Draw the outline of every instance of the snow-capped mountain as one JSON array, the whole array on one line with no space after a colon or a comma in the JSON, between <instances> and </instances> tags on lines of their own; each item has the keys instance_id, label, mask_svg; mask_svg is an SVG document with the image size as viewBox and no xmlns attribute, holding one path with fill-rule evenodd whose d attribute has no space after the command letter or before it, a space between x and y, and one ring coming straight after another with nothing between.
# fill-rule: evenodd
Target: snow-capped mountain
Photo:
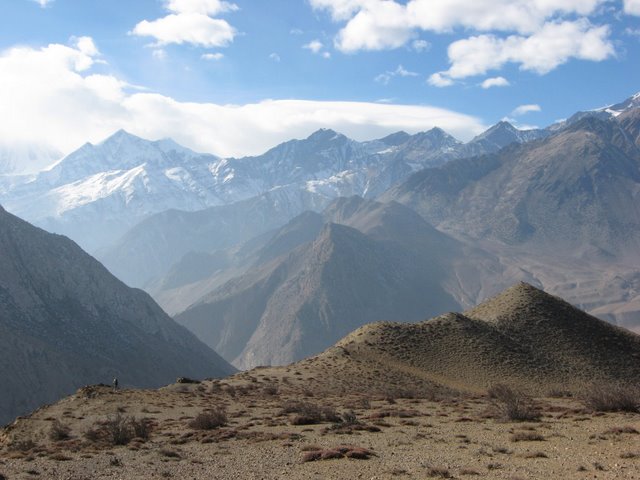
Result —
<instances>
[{"instance_id":1,"label":"snow-capped mountain","mask_svg":"<svg viewBox=\"0 0 640 480\"><path fill-rule=\"evenodd\" d=\"M585 118L596 118L602 120L607 120L618 116L623 113L640 107L640 91L632 96L621 102L592 110L578 112L567 119L555 123L547 128L546 130L553 132L570 126Z\"/></svg>"},{"instance_id":2,"label":"snow-capped mountain","mask_svg":"<svg viewBox=\"0 0 640 480\"><path fill-rule=\"evenodd\" d=\"M213 155L202 155L185 148L170 140L150 142L120 131L98 145L87 144L61 160L26 183L15 188L2 199L7 209L51 231L68 235L90 251L116 240L128 229L150 214L172 208L195 210L223 202L211 188L212 170L221 160Z\"/></svg>"},{"instance_id":3,"label":"snow-capped mountain","mask_svg":"<svg viewBox=\"0 0 640 480\"><path fill-rule=\"evenodd\" d=\"M24 178L16 184L5 179L0 184L0 202L10 211L48 230L68 235L91 253L112 245L127 231L148 216L170 209L194 211L244 200L281 188L295 196L301 190L326 199L355 195L374 197L411 174L426 167L437 166L451 159L467 155L492 152L507 143L525 141L530 137L507 124L500 124L479 138L465 145L438 128L412 135L401 132L374 141L358 142L330 129L320 129L305 139L288 141L273 148L260 156L222 159L213 155L197 153L170 140L148 141L121 130L97 145L88 143L32 178ZM291 218L300 212L291 212Z\"/></svg>"}]
</instances>

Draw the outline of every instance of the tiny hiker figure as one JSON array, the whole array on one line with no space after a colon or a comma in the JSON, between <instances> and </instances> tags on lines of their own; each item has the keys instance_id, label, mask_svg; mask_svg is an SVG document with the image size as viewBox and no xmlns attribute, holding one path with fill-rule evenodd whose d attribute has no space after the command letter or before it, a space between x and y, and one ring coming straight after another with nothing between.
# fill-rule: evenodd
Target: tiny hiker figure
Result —
<instances>
[{"instance_id":1,"label":"tiny hiker figure","mask_svg":"<svg viewBox=\"0 0 640 480\"><path fill-rule=\"evenodd\" d=\"M118 380L115 376L113 380L113 391L117 391L118 389Z\"/></svg>"}]
</instances>

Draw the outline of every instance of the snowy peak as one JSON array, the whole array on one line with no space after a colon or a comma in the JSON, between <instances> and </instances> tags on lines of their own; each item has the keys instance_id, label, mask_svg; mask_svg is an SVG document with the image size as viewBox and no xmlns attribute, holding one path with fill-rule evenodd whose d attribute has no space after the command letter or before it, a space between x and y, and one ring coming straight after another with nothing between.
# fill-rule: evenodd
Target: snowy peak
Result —
<instances>
[{"instance_id":1,"label":"snowy peak","mask_svg":"<svg viewBox=\"0 0 640 480\"><path fill-rule=\"evenodd\" d=\"M606 107L599 109L599 111L603 111L615 117L629 110L634 109L640 107L640 91L622 102Z\"/></svg>"},{"instance_id":2,"label":"snowy peak","mask_svg":"<svg viewBox=\"0 0 640 480\"><path fill-rule=\"evenodd\" d=\"M500 121L481 134L477 136L469 142L468 146L480 146L489 152L498 150L514 142L523 143L547 136L549 134L544 130L533 129L531 130L519 130L510 123L506 121Z\"/></svg>"}]
</instances>

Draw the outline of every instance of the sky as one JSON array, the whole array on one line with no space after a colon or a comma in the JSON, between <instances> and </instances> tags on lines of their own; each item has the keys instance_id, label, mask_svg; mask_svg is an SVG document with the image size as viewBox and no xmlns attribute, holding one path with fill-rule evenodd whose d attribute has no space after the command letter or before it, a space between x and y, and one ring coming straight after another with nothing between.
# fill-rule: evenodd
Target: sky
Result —
<instances>
[{"instance_id":1,"label":"sky","mask_svg":"<svg viewBox=\"0 0 640 480\"><path fill-rule=\"evenodd\" d=\"M616 103L640 91L640 0L93 0L0 0L0 145L35 145L68 153L87 142L97 143L120 128L148 139L171 138L190 148L226 157L256 154L290 138L304 138L319 128L332 128L360 141L377 138L401 129L413 134L437 126L465 142L504 118L520 128L543 127L577 112Z\"/></svg>"}]
</instances>

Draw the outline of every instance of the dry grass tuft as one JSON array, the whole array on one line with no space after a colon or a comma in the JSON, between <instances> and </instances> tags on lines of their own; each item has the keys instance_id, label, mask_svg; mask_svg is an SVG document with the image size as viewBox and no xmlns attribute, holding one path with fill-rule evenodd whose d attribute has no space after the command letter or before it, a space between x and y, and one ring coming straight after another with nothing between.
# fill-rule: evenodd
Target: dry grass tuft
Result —
<instances>
[{"instance_id":1,"label":"dry grass tuft","mask_svg":"<svg viewBox=\"0 0 640 480\"><path fill-rule=\"evenodd\" d=\"M66 425L62 424L57 418L52 424L49 433L49 438L53 441L62 441L70 439L70 428Z\"/></svg>"},{"instance_id":2,"label":"dry grass tuft","mask_svg":"<svg viewBox=\"0 0 640 480\"><path fill-rule=\"evenodd\" d=\"M496 384L488 390L488 394L493 403L493 408L499 418L508 421L538 421L541 416L540 410L536 406L532 398L520 391L503 384Z\"/></svg>"},{"instance_id":3,"label":"dry grass tuft","mask_svg":"<svg viewBox=\"0 0 640 480\"><path fill-rule=\"evenodd\" d=\"M304 449L304 454L301 462L307 462L321 460L327 460L344 458L348 458L364 460L368 459L372 456L376 456L374 452L366 448L354 446L346 445L328 449L323 449L319 448L314 450Z\"/></svg>"},{"instance_id":4,"label":"dry grass tuft","mask_svg":"<svg viewBox=\"0 0 640 480\"><path fill-rule=\"evenodd\" d=\"M510 439L512 442L531 441L545 441L545 437L541 434L534 432L529 431L525 432L517 432L512 435Z\"/></svg>"},{"instance_id":5,"label":"dry grass tuft","mask_svg":"<svg viewBox=\"0 0 640 480\"><path fill-rule=\"evenodd\" d=\"M428 467L427 472L427 476L433 478L445 478L447 479L454 478L453 476L447 468L441 467Z\"/></svg>"},{"instance_id":6,"label":"dry grass tuft","mask_svg":"<svg viewBox=\"0 0 640 480\"><path fill-rule=\"evenodd\" d=\"M583 401L588 408L598 412L640 412L640 388L620 385L610 385L598 384L593 386L583 394Z\"/></svg>"},{"instance_id":7,"label":"dry grass tuft","mask_svg":"<svg viewBox=\"0 0 640 480\"><path fill-rule=\"evenodd\" d=\"M205 411L200 413L192 420L188 424L189 427L196 430L212 430L226 425L228 421L226 413L223 409L219 408L211 411Z\"/></svg>"}]
</instances>

